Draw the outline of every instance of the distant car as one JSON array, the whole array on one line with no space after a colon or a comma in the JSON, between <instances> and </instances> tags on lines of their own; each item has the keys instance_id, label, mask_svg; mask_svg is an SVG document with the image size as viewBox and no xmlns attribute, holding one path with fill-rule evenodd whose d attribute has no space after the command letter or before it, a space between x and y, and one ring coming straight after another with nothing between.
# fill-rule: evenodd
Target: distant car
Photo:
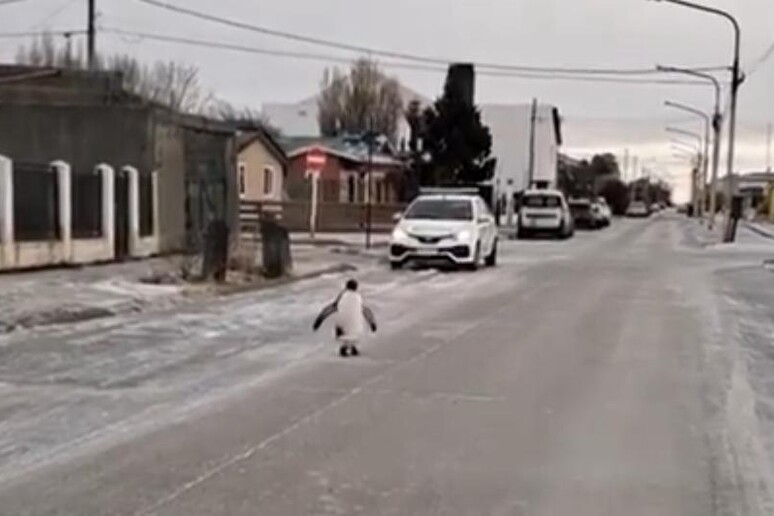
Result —
<instances>
[{"instance_id":1,"label":"distant car","mask_svg":"<svg viewBox=\"0 0 774 516\"><path fill-rule=\"evenodd\" d=\"M527 190L522 196L520 201L518 231L518 238L523 239L541 233L547 233L559 238L569 238L573 236L575 227L569 206L563 193L558 190Z\"/></svg>"},{"instance_id":2,"label":"distant car","mask_svg":"<svg viewBox=\"0 0 774 516\"><path fill-rule=\"evenodd\" d=\"M651 214L649 209L645 202L639 201L632 201L629 205L625 214L629 217L647 217Z\"/></svg>"},{"instance_id":3,"label":"distant car","mask_svg":"<svg viewBox=\"0 0 774 516\"><path fill-rule=\"evenodd\" d=\"M399 218L390 239L389 252L389 259L392 269L398 269L410 262L453 266L473 270L477 269L482 262L489 267L496 264L498 248L498 231L494 217L483 199L476 194L458 193L443 193L423 194L416 198Z\"/></svg>"},{"instance_id":4,"label":"distant car","mask_svg":"<svg viewBox=\"0 0 774 516\"><path fill-rule=\"evenodd\" d=\"M583 198L578 198L569 200L569 204L574 220L575 226L580 228L597 229L606 225L600 206L589 199Z\"/></svg>"},{"instance_id":5,"label":"distant car","mask_svg":"<svg viewBox=\"0 0 774 516\"><path fill-rule=\"evenodd\" d=\"M658 203L653 203L652 205L651 203L650 209L651 213L656 213L662 210L662 206Z\"/></svg>"}]
</instances>

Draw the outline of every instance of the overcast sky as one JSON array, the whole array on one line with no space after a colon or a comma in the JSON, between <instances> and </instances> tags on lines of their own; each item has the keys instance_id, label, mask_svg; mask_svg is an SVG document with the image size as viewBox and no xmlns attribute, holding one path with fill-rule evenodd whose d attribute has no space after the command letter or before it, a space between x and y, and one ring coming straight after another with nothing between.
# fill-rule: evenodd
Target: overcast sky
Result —
<instances>
[{"instance_id":1,"label":"overcast sky","mask_svg":"<svg viewBox=\"0 0 774 516\"><path fill-rule=\"evenodd\" d=\"M696 66L731 64L732 34L730 25L722 19L666 3L641 0L395 0L378 2L370 0L169 0L178 5L276 29L375 48L468 61L544 66L646 68L657 64ZM668 137L662 129L667 122L698 128L698 124L662 106L666 98L711 109L712 89L693 86L645 86L479 76L476 93L479 102L521 103L534 97L558 106L565 120L565 151L578 154L607 149L623 157L626 148L655 172L672 178L683 195L687 170L672 162ZM234 103L259 107L264 102L294 101L315 94L325 63L244 54L103 34L98 39L99 50L131 53L144 60L173 59L198 65L205 88ZM271 49L306 51L330 54L334 51L255 34L162 11L134 0L97 0L100 26L207 39ZM774 55L754 72L741 90L739 169L763 169L766 164L766 124L774 120ZM85 24L86 0L28 0L0 7L0 32L47 29L79 29ZM702 0L735 14L743 29L742 61L748 71L774 42L774 0ZM438 94L444 77L439 72L393 69L388 71L406 85L432 98ZM0 58L13 59L19 40L1 39Z\"/></svg>"}]
</instances>

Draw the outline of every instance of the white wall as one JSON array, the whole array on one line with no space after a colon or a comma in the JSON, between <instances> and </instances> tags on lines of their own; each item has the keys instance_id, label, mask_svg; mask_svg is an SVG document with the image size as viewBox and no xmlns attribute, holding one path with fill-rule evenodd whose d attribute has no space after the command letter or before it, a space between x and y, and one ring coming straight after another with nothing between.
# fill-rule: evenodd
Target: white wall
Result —
<instances>
[{"instance_id":1,"label":"white wall","mask_svg":"<svg viewBox=\"0 0 774 516\"><path fill-rule=\"evenodd\" d=\"M108 165L98 165L96 169L102 178L102 234L100 238L84 239L72 239L71 169L67 163L59 161L51 163L51 173L58 175L58 196L60 231L60 239L40 242L26 242L16 241L14 233L14 211L13 162L0 155L0 270L26 269L67 264L86 264L110 261L115 258L115 185L114 170ZM134 257L145 257L159 253L159 221L158 174L154 172L152 178L154 221L153 233L146 237L140 237L139 172L132 167L123 167L129 177L129 194L130 255Z\"/></svg>"},{"instance_id":2,"label":"white wall","mask_svg":"<svg viewBox=\"0 0 774 516\"><path fill-rule=\"evenodd\" d=\"M497 158L497 166L495 174L495 184L498 179L502 189L510 184L515 192L526 189L529 185L530 130L531 124L532 105L528 103L515 105L485 104L480 106L483 123L489 127L493 138L493 156ZM539 105L536 112L535 131L535 168L533 180L545 180L555 185L558 159L558 143L553 120L553 105Z\"/></svg>"}]
</instances>

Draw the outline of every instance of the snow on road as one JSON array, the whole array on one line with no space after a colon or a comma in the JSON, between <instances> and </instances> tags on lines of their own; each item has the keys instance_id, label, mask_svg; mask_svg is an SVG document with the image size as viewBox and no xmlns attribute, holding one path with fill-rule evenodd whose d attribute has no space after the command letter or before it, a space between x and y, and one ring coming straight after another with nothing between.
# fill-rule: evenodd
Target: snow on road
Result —
<instances>
[{"instance_id":1,"label":"snow on road","mask_svg":"<svg viewBox=\"0 0 774 516\"><path fill-rule=\"evenodd\" d=\"M332 358L335 353L329 327L314 335L309 327L319 308L332 299L341 287L344 275L334 274L274 289L248 293L158 312L131 314L70 325L47 327L0 336L0 482L20 476L24 471L57 459L62 460L89 447L108 445L187 415L256 382L267 381L293 366ZM583 234L572 242L504 242L500 268L474 273L446 273L433 270L390 272L384 266L354 273L362 283L365 296L377 314L381 328L377 339L387 340L389 334L456 304L510 288L517 296L519 279L530 266L552 260L564 260L579 252L593 252L594 243L626 229L622 227L607 234ZM107 290L122 287L102 282ZM369 342L363 344L367 356Z\"/></svg>"}]
</instances>

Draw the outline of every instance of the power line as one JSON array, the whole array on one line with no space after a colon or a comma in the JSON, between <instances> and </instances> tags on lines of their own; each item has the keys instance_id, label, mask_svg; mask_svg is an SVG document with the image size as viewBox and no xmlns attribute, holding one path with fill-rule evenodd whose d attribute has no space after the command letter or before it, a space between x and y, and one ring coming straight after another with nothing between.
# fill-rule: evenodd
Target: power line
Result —
<instances>
[{"instance_id":1,"label":"power line","mask_svg":"<svg viewBox=\"0 0 774 516\"><path fill-rule=\"evenodd\" d=\"M31 26L29 30L35 30L43 26L48 22L60 14L78 0L64 0L59 6L49 13L36 23Z\"/></svg>"},{"instance_id":2,"label":"power line","mask_svg":"<svg viewBox=\"0 0 774 516\"><path fill-rule=\"evenodd\" d=\"M102 32L122 36L206 48L232 51L276 57L332 63L350 64L352 59L344 56L328 54L288 51L247 46L208 40L164 35L138 31L133 31L114 28L105 28ZM707 83L699 81L660 79L630 78L554 74L549 75L525 72L509 71L481 70L476 73L482 76L490 77L572 81L648 85L680 85L703 86ZM440 65L410 63L395 61L383 61L379 65L389 68L445 73L447 67Z\"/></svg>"},{"instance_id":3,"label":"power line","mask_svg":"<svg viewBox=\"0 0 774 516\"><path fill-rule=\"evenodd\" d=\"M763 64L771 58L774 53L774 41L761 56L753 64L751 68L747 73L748 78L758 71Z\"/></svg>"},{"instance_id":4,"label":"power line","mask_svg":"<svg viewBox=\"0 0 774 516\"><path fill-rule=\"evenodd\" d=\"M430 64L447 66L456 60L445 58L431 57L373 48L318 38L300 34L287 32L242 22L171 4L157 0L136 0L142 3L172 12L227 26L283 39L352 52ZM631 69L575 68L553 67L543 67L480 62L473 64L479 69L491 69L495 70L551 74L555 73L564 74L595 75L651 75L661 73L652 68ZM695 70L710 71L723 71L726 67L702 67Z\"/></svg>"}]
</instances>

